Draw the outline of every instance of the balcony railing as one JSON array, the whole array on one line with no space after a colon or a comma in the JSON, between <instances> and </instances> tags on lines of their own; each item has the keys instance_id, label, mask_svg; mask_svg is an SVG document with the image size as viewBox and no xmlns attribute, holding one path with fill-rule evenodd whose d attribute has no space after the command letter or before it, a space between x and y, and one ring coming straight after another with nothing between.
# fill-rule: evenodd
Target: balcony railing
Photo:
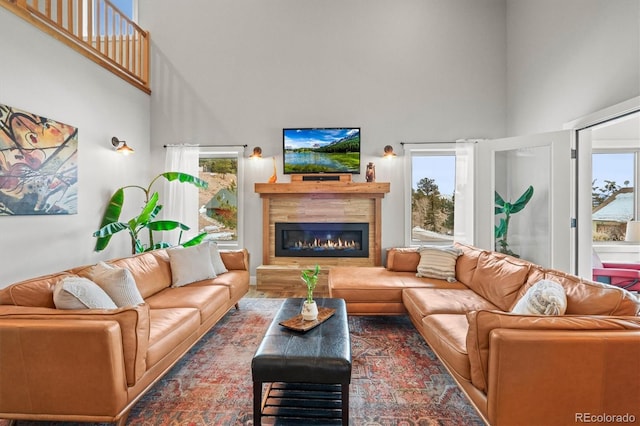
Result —
<instances>
[{"instance_id":1,"label":"balcony railing","mask_svg":"<svg viewBox=\"0 0 640 426\"><path fill-rule=\"evenodd\" d=\"M150 94L149 77L149 34L117 9L109 0L0 0L0 4L64 43L143 90Z\"/></svg>"}]
</instances>

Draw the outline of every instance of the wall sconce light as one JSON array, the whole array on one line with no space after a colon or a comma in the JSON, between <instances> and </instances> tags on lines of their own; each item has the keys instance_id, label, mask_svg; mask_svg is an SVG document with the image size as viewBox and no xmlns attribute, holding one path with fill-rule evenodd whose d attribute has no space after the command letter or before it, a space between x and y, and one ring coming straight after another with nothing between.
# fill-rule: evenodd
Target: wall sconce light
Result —
<instances>
[{"instance_id":1,"label":"wall sconce light","mask_svg":"<svg viewBox=\"0 0 640 426\"><path fill-rule=\"evenodd\" d=\"M128 146L126 142L127 141L122 141L118 139L118 138L114 136L111 140L111 143L115 149L115 151L119 153L124 155L128 155L132 153L134 153L134 149Z\"/></svg>"},{"instance_id":2,"label":"wall sconce light","mask_svg":"<svg viewBox=\"0 0 640 426\"><path fill-rule=\"evenodd\" d=\"M394 151L392 146L390 145L386 145L384 148L384 153L383 157L386 158L390 159L396 156L396 154Z\"/></svg>"},{"instance_id":3,"label":"wall sconce light","mask_svg":"<svg viewBox=\"0 0 640 426\"><path fill-rule=\"evenodd\" d=\"M627 224L626 229L625 241L630 242L640 242L640 221L629 220Z\"/></svg>"},{"instance_id":4,"label":"wall sconce light","mask_svg":"<svg viewBox=\"0 0 640 426\"><path fill-rule=\"evenodd\" d=\"M262 158L262 149L259 147L255 147L253 148L253 152L250 156L250 158L254 159L258 159Z\"/></svg>"}]
</instances>

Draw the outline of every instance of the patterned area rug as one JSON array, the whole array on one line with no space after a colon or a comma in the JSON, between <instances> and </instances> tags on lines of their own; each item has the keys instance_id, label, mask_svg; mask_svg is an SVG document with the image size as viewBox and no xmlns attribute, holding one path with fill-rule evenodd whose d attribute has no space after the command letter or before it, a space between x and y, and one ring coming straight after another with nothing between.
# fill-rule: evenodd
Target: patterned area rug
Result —
<instances>
[{"instance_id":1,"label":"patterned area rug","mask_svg":"<svg viewBox=\"0 0 640 426\"><path fill-rule=\"evenodd\" d=\"M352 381L350 389L350 424L371 426L412 425L484 425L480 419L407 317L354 317L349 318L352 348ZM246 298L240 301L240 311L232 309L178 364L135 405L129 417L128 425L156 426L161 425L253 425L251 359L283 299L256 299ZM18 422L19 426L48 424L60 426L64 423L32 422Z\"/></svg>"}]
</instances>

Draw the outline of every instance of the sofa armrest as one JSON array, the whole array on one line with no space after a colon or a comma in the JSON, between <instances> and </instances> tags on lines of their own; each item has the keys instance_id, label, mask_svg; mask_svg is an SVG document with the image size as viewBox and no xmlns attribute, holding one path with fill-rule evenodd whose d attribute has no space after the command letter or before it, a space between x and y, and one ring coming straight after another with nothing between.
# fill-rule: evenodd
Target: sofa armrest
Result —
<instances>
[{"instance_id":1,"label":"sofa armrest","mask_svg":"<svg viewBox=\"0 0 640 426\"><path fill-rule=\"evenodd\" d=\"M469 326L466 342L470 365L472 382L475 387L486 393L488 392L489 358L493 352L491 346L491 334L497 329L510 329L524 332L536 330L553 331L577 331L581 333L591 331L612 331L627 330L640 331L640 317L586 316L574 316L570 315L560 316L521 315L498 311L480 310L467 313L467 318Z\"/></svg>"},{"instance_id":2,"label":"sofa armrest","mask_svg":"<svg viewBox=\"0 0 640 426\"><path fill-rule=\"evenodd\" d=\"M640 358L640 330L532 330L496 329L491 332L490 345L487 405L488 421L493 425L563 425L593 422L593 416L608 415L610 419L599 423L630 423L629 418L640 419L640 383L637 362Z\"/></svg>"},{"instance_id":3,"label":"sofa armrest","mask_svg":"<svg viewBox=\"0 0 640 426\"><path fill-rule=\"evenodd\" d=\"M62 416L75 415L79 421L83 415L104 415L106 420L118 414L127 405L127 386L120 324L115 320L103 319L92 321L59 318L51 315L47 318L11 318L3 317L0 321L0 418L4 414L37 415L58 415Z\"/></svg>"},{"instance_id":4,"label":"sofa armrest","mask_svg":"<svg viewBox=\"0 0 640 426\"><path fill-rule=\"evenodd\" d=\"M223 262L226 268L230 270L244 270L248 271L250 266L250 262L249 253L247 249L241 249L237 250L219 250Z\"/></svg>"},{"instance_id":5,"label":"sofa armrest","mask_svg":"<svg viewBox=\"0 0 640 426\"><path fill-rule=\"evenodd\" d=\"M146 354L148 346L150 329L149 314L149 307L146 303L141 305L109 310L92 309L84 310L65 310L4 305L0 306L0 327L10 330L14 321L20 321L22 328L29 329L29 324L40 324L40 322L58 321L66 327L59 328L63 332L67 329L82 328L87 322L115 322L118 326L121 343L120 351L124 364L127 385L133 386L146 370ZM0 357L0 366L4 364L4 359ZM47 349L49 353L53 349Z\"/></svg>"}]
</instances>

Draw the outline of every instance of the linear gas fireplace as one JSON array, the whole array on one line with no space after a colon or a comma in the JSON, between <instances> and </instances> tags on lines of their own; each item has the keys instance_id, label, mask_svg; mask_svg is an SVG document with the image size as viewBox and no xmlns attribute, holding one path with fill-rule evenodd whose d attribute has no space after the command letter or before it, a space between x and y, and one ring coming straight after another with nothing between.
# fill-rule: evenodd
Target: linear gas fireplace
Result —
<instances>
[{"instance_id":1,"label":"linear gas fireplace","mask_svg":"<svg viewBox=\"0 0 640 426\"><path fill-rule=\"evenodd\" d=\"M291 223L275 222L275 257L369 257L369 223Z\"/></svg>"}]
</instances>

